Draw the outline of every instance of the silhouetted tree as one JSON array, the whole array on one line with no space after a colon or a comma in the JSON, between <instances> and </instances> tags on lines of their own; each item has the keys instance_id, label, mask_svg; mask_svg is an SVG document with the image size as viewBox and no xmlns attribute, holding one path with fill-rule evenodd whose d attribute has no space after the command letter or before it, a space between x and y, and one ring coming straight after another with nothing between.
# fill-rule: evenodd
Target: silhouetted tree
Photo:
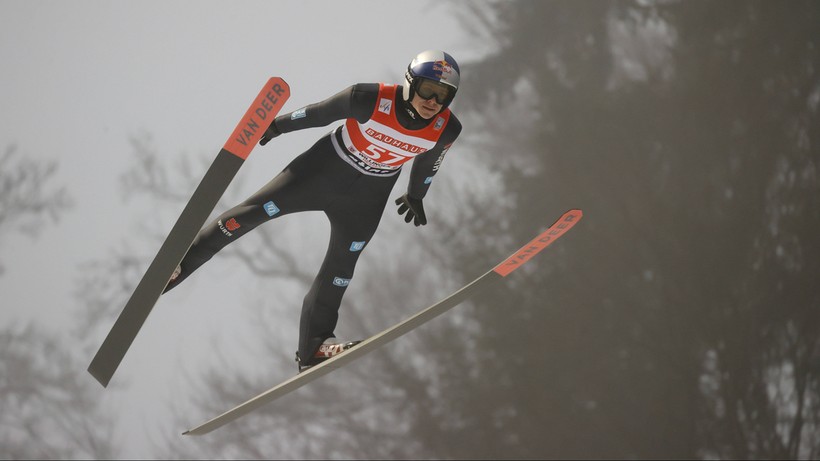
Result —
<instances>
[{"instance_id":1,"label":"silhouetted tree","mask_svg":"<svg viewBox=\"0 0 820 461\"><path fill-rule=\"evenodd\" d=\"M488 122L482 126L492 164L503 177L505 214L494 220L456 223L473 233L504 241L507 234L523 241L550 216L573 206L585 209L584 222L543 261L544 266L480 302L481 338L489 357L479 367L452 365L454 377L475 373L487 379L474 381L470 392L454 392L443 399L464 422L452 445L471 448L466 456L515 457L780 458L811 457L818 449L817 287L811 282L818 256L817 185L817 25L820 8L813 2L553 2L500 2L475 6L468 17L474 27L495 40L486 57L466 68L463 98ZM464 245L463 261L474 260L477 249Z\"/></svg>"},{"instance_id":2,"label":"silhouetted tree","mask_svg":"<svg viewBox=\"0 0 820 461\"><path fill-rule=\"evenodd\" d=\"M51 183L57 168L57 163L53 161L38 161L18 155L16 145L9 145L0 156L0 237L7 235L11 232L20 232L32 237L37 237L46 220L57 221L61 212L72 204L64 186L53 188ZM0 275L4 268L0 263Z\"/></svg>"},{"instance_id":3,"label":"silhouetted tree","mask_svg":"<svg viewBox=\"0 0 820 461\"><path fill-rule=\"evenodd\" d=\"M31 322L26 325L7 325L0 329L0 459L111 458L116 454L112 437L110 419L101 410L96 396L85 385L84 368L65 345L68 339L64 334L37 327ZM16 148L10 145L0 157L0 244L14 230L36 238L50 220L55 223L62 212L71 206L71 199L65 187L54 187L57 168L57 162L45 162L16 156Z\"/></svg>"},{"instance_id":4,"label":"silhouetted tree","mask_svg":"<svg viewBox=\"0 0 820 461\"><path fill-rule=\"evenodd\" d=\"M102 412L97 394L91 391L82 366L78 365L78 360L65 346L65 337L29 324L25 327L10 326L0 330L0 457L7 459L53 459L76 458L110 459L116 455L116 441L113 435L112 418Z\"/></svg>"}]
</instances>

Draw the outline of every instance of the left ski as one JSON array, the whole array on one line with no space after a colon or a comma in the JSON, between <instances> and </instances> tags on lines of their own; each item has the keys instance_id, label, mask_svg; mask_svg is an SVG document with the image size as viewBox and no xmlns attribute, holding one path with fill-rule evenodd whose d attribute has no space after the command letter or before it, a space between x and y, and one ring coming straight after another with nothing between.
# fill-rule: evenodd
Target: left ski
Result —
<instances>
[{"instance_id":1,"label":"left ski","mask_svg":"<svg viewBox=\"0 0 820 461\"><path fill-rule=\"evenodd\" d=\"M184 257L209 215L264 132L264 121L274 118L291 95L287 82L278 77L270 77L208 169L123 309L88 367L88 372L106 388L167 284L173 271Z\"/></svg>"},{"instance_id":2,"label":"left ski","mask_svg":"<svg viewBox=\"0 0 820 461\"><path fill-rule=\"evenodd\" d=\"M339 355L312 367L224 413L202 424L183 433L183 435L203 435L239 418L260 407L301 387L316 379L333 371L399 337L438 316L496 283L520 267L570 229L584 216L581 210L574 209L567 212L551 226L518 251L491 270L451 295L411 317L371 337Z\"/></svg>"}]
</instances>

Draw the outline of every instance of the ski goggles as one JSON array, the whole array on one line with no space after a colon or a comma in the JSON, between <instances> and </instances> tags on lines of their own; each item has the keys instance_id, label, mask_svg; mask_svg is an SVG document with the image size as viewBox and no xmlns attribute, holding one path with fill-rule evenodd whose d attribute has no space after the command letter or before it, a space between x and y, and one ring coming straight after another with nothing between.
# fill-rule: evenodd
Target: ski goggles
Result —
<instances>
[{"instance_id":1,"label":"ski goggles","mask_svg":"<svg viewBox=\"0 0 820 461\"><path fill-rule=\"evenodd\" d=\"M455 93L455 88L449 85L425 78L421 78L419 83L416 86L416 94L425 100L429 100L435 98L436 102L441 105L445 105L452 101Z\"/></svg>"}]
</instances>

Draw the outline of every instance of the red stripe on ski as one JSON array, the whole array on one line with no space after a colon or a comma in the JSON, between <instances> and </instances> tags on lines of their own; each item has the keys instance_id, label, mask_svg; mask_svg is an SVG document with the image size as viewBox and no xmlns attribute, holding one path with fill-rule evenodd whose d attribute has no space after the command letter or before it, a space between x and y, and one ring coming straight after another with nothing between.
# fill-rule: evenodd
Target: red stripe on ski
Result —
<instances>
[{"instance_id":1,"label":"red stripe on ski","mask_svg":"<svg viewBox=\"0 0 820 461\"><path fill-rule=\"evenodd\" d=\"M514 254L494 268L493 271L504 277L515 270L553 242L576 224L584 214L581 210L575 209L567 212L546 230Z\"/></svg>"},{"instance_id":2,"label":"red stripe on ski","mask_svg":"<svg viewBox=\"0 0 820 461\"><path fill-rule=\"evenodd\" d=\"M285 81L277 77L272 77L268 81L247 111L224 146L225 150L242 159L246 159L267 128L290 96L290 89Z\"/></svg>"}]
</instances>

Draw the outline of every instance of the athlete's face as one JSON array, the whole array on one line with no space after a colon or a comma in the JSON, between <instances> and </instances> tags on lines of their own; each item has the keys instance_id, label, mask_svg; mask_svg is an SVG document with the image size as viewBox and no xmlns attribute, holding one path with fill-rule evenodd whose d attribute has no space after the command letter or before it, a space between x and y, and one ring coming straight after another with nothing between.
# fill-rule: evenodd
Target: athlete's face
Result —
<instances>
[{"instance_id":1,"label":"athlete's face","mask_svg":"<svg viewBox=\"0 0 820 461\"><path fill-rule=\"evenodd\" d=\"M423 99L416 93L411 101L411 104L421 117L425 119L430 119L440 112L442 105L437 102L435 98L432 98L428 100Z\"/></svg>"},{"instance_id":2,"label":"athlete's face","mask_svg":"<svg viewBox=\"0 0 820 461\"><path fill-rule=\"evenodd\" d=\"M427 79L421 79L417 87L413 98L410 103L418 113L425 119L429 119L435 116L442 108L444 103L451 98L453 89L445 84Z\"/></svg>"}]
</instances>

